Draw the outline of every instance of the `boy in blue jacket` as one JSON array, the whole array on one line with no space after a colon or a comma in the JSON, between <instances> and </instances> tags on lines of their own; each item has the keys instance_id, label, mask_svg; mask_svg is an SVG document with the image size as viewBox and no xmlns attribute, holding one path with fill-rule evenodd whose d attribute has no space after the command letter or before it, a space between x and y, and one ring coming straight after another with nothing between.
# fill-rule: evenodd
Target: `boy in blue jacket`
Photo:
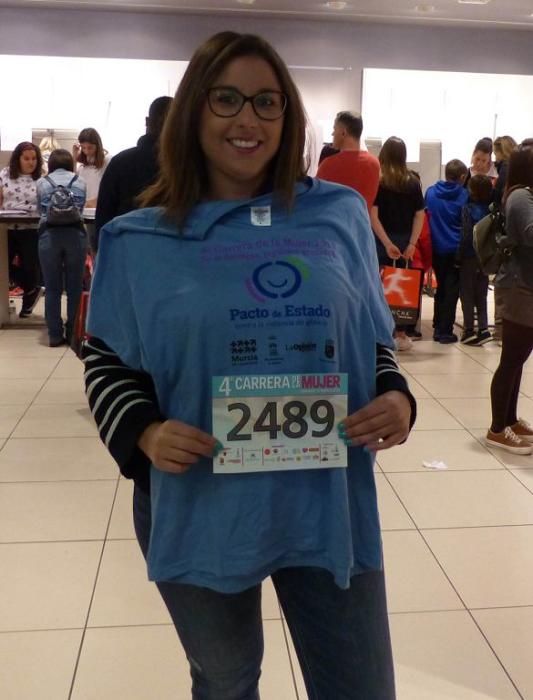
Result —
<instances>
[{"instance_id":1,"label":"boy in blue jacket","mask_svg":"<svg viewBox=\"0 0 533 700\"><path fill-rule=\"evenodd\" d=\"M458 338L453 331L457 304L459 297L459 272L456 262L456 253L461 241L462 221L462 211L468 200L468 191L463 187L468 171L467 166L460 160L454 159L447 163L445 169L445 181L440 181L428 188L425 197L426 207L430 214L430 226L433 254L433 267L437 281L437 290L434 300L434 316L433 321L435 341L445 344L457 342Z\"/></svg>"}]
</instances>

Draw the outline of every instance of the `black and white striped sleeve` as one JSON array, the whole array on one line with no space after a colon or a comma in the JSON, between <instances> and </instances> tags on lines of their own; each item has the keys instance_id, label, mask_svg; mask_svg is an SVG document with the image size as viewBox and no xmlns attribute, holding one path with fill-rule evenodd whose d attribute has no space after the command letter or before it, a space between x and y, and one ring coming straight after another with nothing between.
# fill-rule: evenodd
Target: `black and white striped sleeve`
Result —
<instances>
[{"instance_id":1,"label":"black and white striped sleeve","mask_svg":"<svg viewBox=\"0 0 533 700\"><path fill-rule=\"evenodd\" d=\"M410 403L411 407L410 430L416 421L417 408L415 399L409 389L408 384L405 378L401 373L393 350L383 345L377 344L376 349L376 393L378 396L389 391L399 391L405 394Z\"/></svg>"},{"instance_id":2,"label":"black and white striped sleeve","mask_svg":"<svg viewBox=\"0 0 533 700\"><path fill-rule=\"evenodd\" d=\"M159 410L157 398L152 378L145 372L132 369L124 364L115 352L102 341L93 337L83 343L82 357L85 367L84 379L87 398L101 438L125 477L134 479L138 485L146 491L149 491L149 473L150 461L137 445L138 440L146 428L152 423L164 420Z\"/></svg>"}]
</instances>

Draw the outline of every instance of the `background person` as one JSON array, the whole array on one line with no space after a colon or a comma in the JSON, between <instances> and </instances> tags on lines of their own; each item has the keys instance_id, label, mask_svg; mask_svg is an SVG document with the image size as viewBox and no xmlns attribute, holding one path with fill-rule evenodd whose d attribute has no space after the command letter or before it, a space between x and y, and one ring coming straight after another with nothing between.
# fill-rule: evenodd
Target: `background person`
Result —
<instances>
[{"instance_id":1,"label":"background person","mask_svg":"<svg viewBox=\"0 0 533 700\"><path fill-rule=\"evenodd\" d=\"M514 247L511 256L506 259L496 277L496 285L506 284L502 287L503 297L502 348L500 362L494 374L491 386L492 424L486 435L487 444L518 454L532 454L533 430L530 425L518 417L517 410L523 367L533 348L533 191L526 188L533 188L533 149L521 149L510 156L506 195L504 199L506 222L506 235Z\"/></svg>"},{"instance_id":2,"label":"background person","mask_svg":"<svg viewBox=\"0 0 533 700\"><path fill-rule=\"evenodd\" d=\"M92 242L92 248L96 253L98 246L98 238L99 232L103 225L115 217L137 208L136 197L147 187L154 182L158 174L158 148L159 138L168 109L172 101L170 97L162 96L157 98L151 103L146 121L146 134L140 137L135 147L123 151L113 157L105 171L100 184L95 220L95 236Z\"/></svg>"},{"instance_id":3,"label":"background person","mask_svg":"<svg viewBox=\"0 0 533 700\"><path fill-rule=\"evenodd\" d=\"M464 330L461 339L462 344L473 346L480 346L492 340L492 336L488 329L487 297L488 293L489 278L481 269L473 244L473 228L483 218L489 214L489 205L492 201L493 191L492 182L488 176L476 175L469 180L468 187L469 199L462 211L462 233L457 258L459 266L460 297L463 313ZM475 327L475 320L477 316L477 333Z\"/></svg>"},{"instance_id":4,"label":"background person","mask_svg":"<svg viewBox=\"0 0 533 700\"><path fill-rule=\"evenodd\" d=\"M20 210L30 214L37 215L37 204L36 181L41 177L43 164L42 157L39 148L30 142L21 142L15 148L10 157L9 165L0 171L0 208L8 210ZM38 239L37 224L14 224L8 228L8 256L10 268L10 279L23 290L22 307L19 315L22 319L30 316L43 293L40 283L40 274L37 244ZM15 258L19 258L16 266L12 264Z\"/></svg>"},{"instance_id":5,"label":"background person","mask_svg":"<svg viewBox=\"0 0 533 700\"><path fill-rule=\"evenodd\" d=\"M66 149L56 149L50 155L48 163L48 178L41 178L37 184L38 208L42 215L39 232L39 257L46 287L45 312L50 347L57 347L70 341L82 291L82 284L87 246L87 236L82 222L77 225L47 226L46 217L55 185L69 186L79 212L83 211L86 194L86 185L79 175L73 182L74 164L71 154ZM67 294L67 321L64 327L61 312L61 299L64 286Z\"/></svg>"},{"instance_id":6,"label":"background person","mask_svg":"<svg viewBox=\"0 0 533 700\"><path fill-rule=\"evenodd\" d=\"M345 111L337 114L333 130L333 145L340 153L327 157L320 165L317 172L317 177L329 181L345 185L354 189L361 194L367 203L369 214L374 203L379 188L380 166L378 159L366 151L361 151L361 138L363 127L363 121L361 115Z\"/></svg>"},{"instance_id":7,"label":"background person","mask_svg":"<svg viewBox=\"0 0 533 700\"><path fill-rule=\"evenodd\" d=\"M418 175L408 169L406 160L407 154L406 146L403 140L397 137L390 137L385 141L379 155L379 162L381 169L378 192L370 214L372 228L376 237L377 254L380 265L390 265L401 258L407 261L412 261L415 255L418 241L424 222L424 200ZM411 349L413 341L407 336L405 327L397 326L395 332L397 350L403 351Z\"/></svg>"},{"instance_id":8,"label":"background person","mask_svg":"<svg viewBox=\"0 0 533 700\"><path fill-rule=\"evenodd\" d=\"M161 139L160 177L143 200L148 207L116 218L102 229L89 315L90 340L85 346L87 391L100 433L126 474L135 478L134 515L137 537L190 660L194 698L257 700L263 646L260 601L260 581L271 575L294 639L310 698L393 700L394 688L372 454L405 440L416 407L393 357L390 313L383 296L365 204L346 188L304 177L305 116L299 94L285 65L269 44L255 36L224 32L206 41L192 57L167 117ZM347 469L293 469L231 474L213 474L213 460L225 450L213 435L212 380L236 373L234 348L238 338L252 336L258 349L257 362L237 369L246 375L271 374L272 368L260 348L268 346L272 332L267 319L276 319L276 333L285 346L302 338L316 345L316 353L285 353L275 372L348 372L348 414L338 427L339 438L349 446ZM321 306L320 323L295 324L292 308ZM241 315L259 303L262 317L243 330Z\"/></svg>"},{"instance_id":9,"label":"background person","mask_svg":"<svg viewBox=\"0 0 533 700\"><path fill-rule=\"evenodd\" d=\"M82 178L86 185L87 189L87 196L86 207L91 208L96 207L100 184L106 168L109 163L110 159L108 152L104 149L101 138L97 130L93 128L83 128L78 136L78 143L73 146L72 153L74 161L77 166L76 172Z\"/></svg>"},{"instance_id":10,"label":"background person","mask_svg":"<svg viewBox=\"0 0 533 700\"><path fill-rule=\"evenodd\" d=\"M437 342L444 344L457 342L458 338L454 331L457 304L459 297L459 272L456 258L461 239L462 223L462 211L468 200L468 191L463 186L468 173L468 168L462 161L455 159L448 162L445 167L445 179L428 188L425 196L426 206L428 211L432 245L432 261L437 283L437 288L434 300L434 311L433 322L434 332L433 339Z\"/></svg>"}]
</instances>

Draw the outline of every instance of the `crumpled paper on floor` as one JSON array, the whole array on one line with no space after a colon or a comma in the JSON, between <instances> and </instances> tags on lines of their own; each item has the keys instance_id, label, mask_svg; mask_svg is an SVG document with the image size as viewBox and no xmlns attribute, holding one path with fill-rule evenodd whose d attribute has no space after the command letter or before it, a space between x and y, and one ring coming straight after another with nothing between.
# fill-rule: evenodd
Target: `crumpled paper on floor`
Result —
<instances>
[{"instance_id":1,"label":"crumpled paper on floor","mask_svg":"<svg viewBox=\"0 0 533 700\"><path fill-rule=\"evenodd\" d=\"M431 460L426 460L421 463L425 468L437 470L444 470L448 469L447 464L443 461L436 459Z\"/></svg>"}]
</instances>

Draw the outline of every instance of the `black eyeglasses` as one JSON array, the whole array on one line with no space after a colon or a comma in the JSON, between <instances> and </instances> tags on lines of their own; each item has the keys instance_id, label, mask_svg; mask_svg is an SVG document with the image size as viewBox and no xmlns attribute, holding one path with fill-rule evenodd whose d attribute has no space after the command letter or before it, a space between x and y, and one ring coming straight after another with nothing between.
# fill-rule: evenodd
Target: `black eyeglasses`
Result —
<instances>
[{"instance_id":1,"label":"black eyeglasses","mask_svg":"<svg viewBox=\"0 0 533 700\"><path fill-rule=\"evenodd\" d=\"M236 116L243 108L246 102L250 102L257 117L263 120L272 121L279 119L283 114L287 105L288 98L282 91L268 90L263 91L251 96L246 96L237 89L233 87L220 86L207 89L207 97L209 108L217 117L228 118Z\"/></svg>"}]
</instances>

